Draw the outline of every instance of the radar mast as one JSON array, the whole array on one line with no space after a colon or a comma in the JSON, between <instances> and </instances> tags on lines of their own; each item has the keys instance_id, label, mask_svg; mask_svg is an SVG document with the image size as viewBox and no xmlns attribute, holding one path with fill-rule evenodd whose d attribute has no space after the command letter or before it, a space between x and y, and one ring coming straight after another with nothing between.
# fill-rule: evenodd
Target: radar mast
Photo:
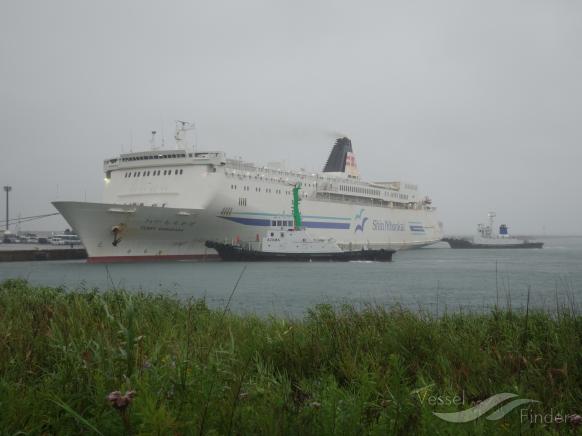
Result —
<instances>
[{"instance_id":1,"label":"radar mast","mask_svg":"<svg viewBox=\"0 0 582 436\"><path fill-rule=\"evenodd\" d=\"M186 135L188 131L195 131L195 123L191 122L176 120L176 130L174 138L178 147L184 149L194 150L197 144L189 145L187 141L187 135Z\"/></svg>"}]
</instances>

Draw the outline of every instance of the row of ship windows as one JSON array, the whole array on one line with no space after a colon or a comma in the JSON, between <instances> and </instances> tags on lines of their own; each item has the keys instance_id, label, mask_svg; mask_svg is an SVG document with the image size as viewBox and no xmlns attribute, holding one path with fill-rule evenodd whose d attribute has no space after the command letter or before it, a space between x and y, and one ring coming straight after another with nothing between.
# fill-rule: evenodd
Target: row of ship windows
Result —
<instances>
[{"instance_id":1,"label":"row of ship windows","mask_svg":"<svg viewBox=\"0 0 582 436\"><path fill-rule=\"evenodd\" d=\"M161 154L157 155L153 155L137 156L125 158L120 159L123 161L131 161L146 160L155 159L176 158L182 158L186 157L186 154ZM192 154L190 152L189 157L192 157Z\"/></svg>"},{"instance_id":2,"label":"row of ship windows","mask_svg":"<svg viewBox=\"0 0 582 436\"><path fill-rule=\"evenodd\" d=\"M275 227L292 227L293 225L293 221L283 220L276 220L278 221L273 220L272 222L272 226ZM271 236L273 236L272 233Z\"/></svg>"},{"instance_id":3,"label":"row of ship windows","mask_svg":"<svg viewBox=\"0 0 582 436\"><path fill-rule=\"evenodd\" d=\"M340 185L340 191L345 192L351 192L360 193L379 196L380 195L380 191L375 189L366 188L362 188L357 186L348 186Z\"/></svg>"},{"instance_id":4,"label":"row of ship windows","mask_svg":"<svg viewBox=\"0 0 582 436\"><path fill-rule=\"evenodd\" d=\"M246 178L250 179L254 178L254 179L263 181L267 182L284 183L289 183L289 178L284 179L281 177L277 178L271 177L266 177L263 175L258 174L252 175L243 173L239 174L226 172L225 174L232 177L236 176L240 179ZM304 183L302 187L315 187L317 183ZM305 176L299 176L300 179L305 179Z\"/></svg>"},{"instance_id":5,"label":"row of ship windows","mask_svg":"<svg viewBox=\"0 0 582 436\"><path fill-rule=\"evenodd\" d=\"M275 233L273 232L271 232L270 235L271 237L275 237ZM284 236L284 232L281 232L280 235L281 238L285 237Z\"/></svg>"},{"instance_id":6,"label":"row of ship windows","mask_svg":"<svg viewBox=\"0 0 582 436\"><path fill-rule=\"evenodd\" d=\"M265 188L263 193L269 193L280 194L291 195L291 191L284 191L280 189ZM232 190L236 190L238 189L238 185L230 185L230 189ZM251 188L248 186L242 186L244 192L245 191L250 191ZM255 192L262 192L261 187L255 187ZM308 197L308 193L304 191L301 195L304 197ZM239 201L239 205L241 205L240 203Z\"/></svg>"},{"instance_id":7,"label":"row of ship windows","mask_svg":"<svg viewBox=\"0 0 582 436\"><path fill-rule=\"evenodd\" d=\"M357 193L380 196L383 195L381 191L377 189L367 188L355 186L345 185L340 185L339 188L341 192L350 192ZM389 193L384 191L384 195L395 197L401 199L408 199L408 194L393 193ZM280 179L270 178L265 178L264 181L281 182L284 180ZM315 183L305 183L303 187L315 187ZM243 190L249 191L250 187L244 185ZM237 185L231 185L231 189L235 190L237 189ZM255 192L261 192L261 188L255 188ZM260 178L257 174L253 178L258 179ZM268 187L265 192L272 192ZM275 194L276 193L281 193L281 190L276 190ZM284 192L288 195L290 195L290 191ZM243 175L239 175L239 177L245 177L244 173ZM249 175L246 177L250 178L253 177ZM303 196L307 196L305 192Z\"/></svg>"},{"instance_id":8,"label":"row of ship windows","mask_svg":"<svg viewBox=\"0 0 582 436\"><path fill-rule=\"evenodd\" d=\"M165 170L141 171L127 172L124 174L124 178L137 177L155 176L166 175L172 175L172 170ZM183 169L174 169L174 175L183 175Z\"/></svg>"},{"instance_id":9,"label":"row of ship windows","mask_svg":"<svg viewBox=\"0 0 582 436\"><path fill-rule=\"evenodd\" d=\"M365 188L356 186L344 185L340 185L339 188L341 192L349 192L380 196L382 193L379 189ZM255 174L254 179L262 179L263 181L280 182L284 182L283 178L276 178L268 177L264 178L259 175ZM390 193L384 191L384 196L390 196L393 198L408 199L408 194ZM315 187L317 183L305 183L303 187ZM253 177L252 175L238 174L239 178L249 177L249 179ZM406 189L417 189L416 185L410 185L406 184ZM256 192L261 192L261 188L255 188ZM229 175L234 176L235 174L226 172L227 176ZM236 189L236 185L231 185L231 189ZM290 190L285 193L290 195ZM279 189L277 193L282 193ZM247 189L242 189L249 191L248 186Z\"/></svg>"},{"instance_id":10,"label":"row of ship windows","mask_svg":"<svg viewBox=\"0 0 582 436\"><path fill-rule=\"evenodd\" d=\"M363 188L356 186L348 186L340 185L340 192L351 192L372 195L380 196L381 194L380 190L373 189L367 188ZM408 199L408 194L394 193L395 192L390 193L384 192L385 195L402 199Z\"/></svg>"},{"instance_id":11,"label":"row of ship windows","mask_svg":"<svg viewBox=\"0 0 582 436\"><path fill-rule=\"evenodd\" d=\"M279 189L265 188L263 192L268 193L283 194L283 190ZM250 191L252 187L248 186L242 186L242 190L245 191ZM230 185L230 189L232 190L236 190L238 189L238 185ZM262 191L261 187L255 187L255 192L262 192ZM286 191L284 192L287 196L291 194L291 191ZM306 192L303 196L307 196Z\"/></svg>"}]
</instances>

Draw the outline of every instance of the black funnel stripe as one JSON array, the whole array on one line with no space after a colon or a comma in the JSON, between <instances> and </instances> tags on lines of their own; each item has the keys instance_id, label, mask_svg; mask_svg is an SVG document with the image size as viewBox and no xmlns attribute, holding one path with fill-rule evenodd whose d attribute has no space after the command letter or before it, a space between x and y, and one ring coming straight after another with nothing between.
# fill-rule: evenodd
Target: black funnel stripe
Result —
<instances>
[{"instance_id":1,"label":"black funnel stripe","mask_svg":"<svg viewBox=\"0 0 582 436\"><path fill-rule=\"evenodd\" d=\"M344 137L337 139L329 156L325 166L323 172L345 172L347 152L353 152L351 143L350 138Z\"/></svg>"}]
</instances>

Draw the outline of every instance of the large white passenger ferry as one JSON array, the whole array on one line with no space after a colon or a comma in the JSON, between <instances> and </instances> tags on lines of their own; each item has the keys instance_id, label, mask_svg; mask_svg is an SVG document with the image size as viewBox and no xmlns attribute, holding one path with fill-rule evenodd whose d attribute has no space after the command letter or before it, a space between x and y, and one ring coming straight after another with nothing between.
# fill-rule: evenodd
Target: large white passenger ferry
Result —
<instances>
[{"instance_id":1,"label":"large white passenger ferry","mask_svg":"<svg viewBox=\"0 0 582 436\"><path fill-rule=\"evenodd\" d=\"M360 178L350 140L344 137L336 140L323 172L285 169L280 163L261 166L238 159L229 158L221 151L195 151L185 143L186 126L182 125L176 132L176 148L155 148L145 151L124 154L104 161L105 181L103 203L65 201L52 203L68 222L87 249L89 262L102 262L168 259L185 259L215 257L217 252L205 246L206 241L241 243L259 241L269 228L277 229L292 225L292 189L295 184L301 183L301 204L304 227L317 237L334 238L343 250L378 249L401 249L428 245L441 240L442 231L430 199L420 195L415 185L401 182L365 182Z\"/></svg>"}]
</instances>

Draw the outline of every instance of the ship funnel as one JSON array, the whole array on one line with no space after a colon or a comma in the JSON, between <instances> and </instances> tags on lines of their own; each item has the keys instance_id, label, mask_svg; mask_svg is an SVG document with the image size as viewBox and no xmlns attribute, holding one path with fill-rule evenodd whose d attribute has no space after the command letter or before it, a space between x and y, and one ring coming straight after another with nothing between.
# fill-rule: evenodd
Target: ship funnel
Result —
<instances>
[{"instance_id":1,"label":"ship funnel","mask_svg":"<svg viewBox=\"0 0 582 436\"><path fill-rule=\"evenodd\" d=\"M323 170L323 172L344 172L353 177L359 177L354 153L353 152L351 140L347 137L337 138Z\"/></svg>"}]
</instances>

